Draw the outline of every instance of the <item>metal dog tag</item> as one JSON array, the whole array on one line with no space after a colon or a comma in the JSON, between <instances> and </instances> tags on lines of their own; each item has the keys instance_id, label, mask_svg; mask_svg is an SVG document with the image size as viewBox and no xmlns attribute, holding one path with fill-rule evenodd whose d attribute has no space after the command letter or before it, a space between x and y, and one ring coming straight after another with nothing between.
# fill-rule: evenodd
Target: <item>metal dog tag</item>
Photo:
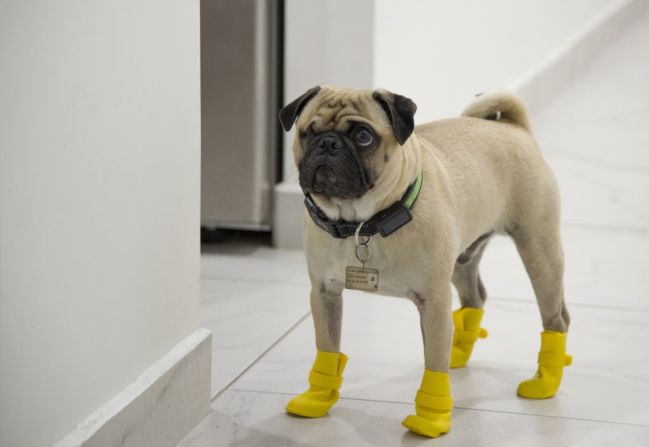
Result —
<instances>
[{"instance_id":1,"label":"metal dog tag","mask_svg":"<svg viewBox=\"0 0 649 447\"><path fill-rule=\"evenodd\" d=\"M355 290L373 292L378 290L378 286L379 274L378 269L369 268L365 268L365 264L370 256L369 243L371 236L367 237L363 240L359 237L361 229L365 222L361 222L355 232L355 256L361 263L361 267L351 266L346 266L345 283L345 288Z\"/></svg>"},{"instance_id":2,"label":"metal dog tag","mask_svg":"<svg viewBox=\"0 0 649 447\"><path fill-rule=\"evenodd\" d=\"M346 266L345 283L345 288L355 290L373 292L378 290L379 273L377 269L353 266Z\"/></svg>"}]
</instances>

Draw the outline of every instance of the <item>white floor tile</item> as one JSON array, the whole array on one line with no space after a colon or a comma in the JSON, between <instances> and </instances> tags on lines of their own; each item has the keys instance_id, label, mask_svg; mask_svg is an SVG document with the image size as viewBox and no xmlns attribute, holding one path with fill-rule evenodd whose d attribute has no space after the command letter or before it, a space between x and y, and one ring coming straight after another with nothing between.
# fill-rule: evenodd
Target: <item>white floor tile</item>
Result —
<instances>
[{"instance_id":1,"label":"white floor tile","mask_svg":"<svg viewBox=\"0 0 649 447\"><path fill-rule=\"evenodd\" d=\"M564 279L566 300L569 305L591 305L609 308L617 307L649 310L649 283L646 279L649 275L649 263L646 258L649 251L649 232L615 231L600 229L564 226L562 233L566 264ZM480 265L481 275L489 297L534 301L534 295L530 282L513 242L507 237L495 237L489 244Z\"/></svg>"},{"instance_id":2,"label":"white floor tile","mask_svg":"<svg viewBox=\"0 0 649 447\"><path fill-rule=\"evenodd\" d=\"M298 250L286 250L274 249L270 247L245 244L232 244L224 243L205 247L201 257L202 278L215 279L241 279L251 281L260 281L268 283L275 282L301 284L308 284L308 278L305 258L303 252Z\"/></svg>"},{"instance_id":3,"label":"white floor tile","mask_svg":"<svg viewBox=\"0 0 649 447\"><path fill-rule=\"evenodd\" d=\"M212 395L216 394L233 380L260 356L294 324L308 312L308 300L309 286L298 284L269 283L262 281L231 280L217 279L202 279L202 325L213 332L212 345Z\"/></svg>"},{"instance_id":4,"label":"white floor tile","mask_svg":"<svg viewBox=\"0 0 649 447\"><path fill-rule=\"evenodd\" d=\"M452 371L453 393L458 407L551 416L555 416L649 425L649 349L649 312L608 310L580 307L572 308L573 321L569 338L569 351L575 358L574 365L566 369L564 383L555 399L532 401L518 398L515 393L517 384L535 371L541 326L536 305L532 303L493 300L488 304L484 324L491 334L488 339L479 341L469 368ZM353 292L346 295L344 308L343 351L350 357L343 387L343 397L406 403L413 401L423 370L423 353L417 312L412 304L406 301ZM290 393L299 393L303 390L315 351L312 324L308 319L300 325L235 383L231 389Z\"/></svg>"},{"instance_id":5,"label":"white floor tile","mask_svg":"<svg viewBox=\"0 0 649 447\"><path fill-rule=\"evenodd\" d=\"M649 230L649 172L616 170L609 167L586 165L582 162L563 159L554 155L545 155L557 177L561 191L562 209L562 222L590 226L608 226L623 229Z\"/></svg>"},{"instance_id":6,"label":"white floor tile","mask_svg":"<svg viewBox=\"0 0 649 447\"><path fill-rule=\"evenodd\" d=\"M447 446L515 447L526 446L585 446L589 447L614 445L627 446L646 446L649 442L649 427L601 423L589 421L462 409L454 409L452 429L449 433L433 441L408 432L400 424L401 420L413 410L412 405L341 399L328 416L318 419L309 419L290 416L284 413L283 408L288 395L234 391L227 391L214 403L212 412L197 428L178 444L179 447L243 446L248 447L331 446L413 446L424 445Z\"/></svg>"}]
</instances>

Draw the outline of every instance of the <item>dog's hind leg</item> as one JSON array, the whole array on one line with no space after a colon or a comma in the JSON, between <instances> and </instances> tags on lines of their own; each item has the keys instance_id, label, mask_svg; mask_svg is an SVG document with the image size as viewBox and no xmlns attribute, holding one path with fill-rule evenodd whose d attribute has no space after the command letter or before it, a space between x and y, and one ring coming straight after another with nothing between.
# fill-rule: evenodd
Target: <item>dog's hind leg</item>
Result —
<instances>
[{"instance_id":1,"label":"dog's hind leg","mask_svg":"<svg viewBox=\"0 0 649 447\"><path fill-rule=\"evenodd\" d=\"M491 233L483 235L479 238L468 248L460 255L456 261L452 279L453 284L458 292L462 307L468 307L480 309L482 308L487 297L486 291L479 275L479 264L491 234Z\"/></svg>"},{"instance_id":2,"label":"dog's hind leg","mask_svg":"<svg viewBox=\"0 0 649 447\"><path fill-rule=\"evenodd\" d=\"M560 385L564 366L569 366L572 360L566 353L566 337L570 319L564 300L563 280L564 266L564 257L560 236L558 214L555 220L542 220L533 226L533 230L528 231L520 227L510 233L515 242L533 287L542 319L544 330L541 335L541 347L538 359L538 369L534 377L521 383L517 391L520 396L528 398L548 398L555 394Z\"/></svg>"},{"instance_id":3,"label":"dog's hind leg","mask_svg":"<svg viewBox=\"0 0 649 447\"><path fill-rule=\"evenodd\" d=\"M482 308L487 297L486 291L479 275L479 264L491 234L485 234L478 239L458 257L453 274L452 281L459 295L461 308L453 312L454 332L450 364L451 368L460 368L466 365L471 355L475 341L479 338L486 338L487 332L480 325L484 312Z\"/></svg>"},{"instance_id":4,"label":"dog's hind leg","mask_svg":"<svg viewBox=\"0 0 649 447\"><path fill-rule=\"evenodd\" d=\"M565 333L568 329L570 318L564 300L563 280L564 266L564 256L558 228L549 231L524 233L520 231L510 233L514 240L533 287L545 330Z\"/></svg>"}]
</instances>

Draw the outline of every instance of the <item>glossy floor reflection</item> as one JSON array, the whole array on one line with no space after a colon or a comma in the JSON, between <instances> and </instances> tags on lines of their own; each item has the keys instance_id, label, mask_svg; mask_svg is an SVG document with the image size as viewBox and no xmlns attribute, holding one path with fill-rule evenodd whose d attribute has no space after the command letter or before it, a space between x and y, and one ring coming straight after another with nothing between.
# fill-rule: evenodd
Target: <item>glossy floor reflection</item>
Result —
<instances>
[{"instance_id":1,"label":"glossy floor reflection","mask_svg":"<svg viewBox=\"0 0 649 447\"><path fill-rule=\"evenodd\" d=\"M512 243L503 237L491 242L482 263L483 278L490 296L483 325L489 329L490 337L478 342L468 368L451 372L455 406L452 432L433 442L406 432L399 422L410 412L424 365L417 312L409 301L368 295L360 292L345 292L343 351L350 356L340 403L323 419L311 420L289 416L282 411L287 400L305 388L307 374L315 353L313 332L308 311L308 283L303 253L244 244L215 247L203 256L204 326L214 331L213 402L211 414L178 446L380 446L433 444L443 446L649 446L649 233L649 58L643 56L649 46L649 15L645 15L603 50L600 55L533 117L535 133L560 182L563 198L563 236L566 254L566 297L573 318L568 344L575 363L565 370L564 384L555 398L541 401L520 400L515 393L517 383L534 372L541 328L533 293Z\"/></svg>"}]
</instances>

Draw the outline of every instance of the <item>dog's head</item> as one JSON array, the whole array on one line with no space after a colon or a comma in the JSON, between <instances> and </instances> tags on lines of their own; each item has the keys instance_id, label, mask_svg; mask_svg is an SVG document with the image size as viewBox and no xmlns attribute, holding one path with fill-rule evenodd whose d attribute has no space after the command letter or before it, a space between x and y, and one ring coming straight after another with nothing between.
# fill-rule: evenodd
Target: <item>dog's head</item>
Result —
<instances>
[{"instance_id":1,"label":"dog's head","mask_svg":"<svg viewBox=\"0 0 649 447\"><path fill-rule=\"evenodd\" d=\"M400 170L390 169L390 160L402 147L413 131L416 106L410 99L384 90L368 91L358 91L319 86L313 88L280 110L279 118L283 128L288 132L296 122L297 130L293 148L295 161L299 171L299 181L303 191L327 199L352 199L362 197L384 177L391 175L399 175Z\"/></svg>"}]
</instances>

